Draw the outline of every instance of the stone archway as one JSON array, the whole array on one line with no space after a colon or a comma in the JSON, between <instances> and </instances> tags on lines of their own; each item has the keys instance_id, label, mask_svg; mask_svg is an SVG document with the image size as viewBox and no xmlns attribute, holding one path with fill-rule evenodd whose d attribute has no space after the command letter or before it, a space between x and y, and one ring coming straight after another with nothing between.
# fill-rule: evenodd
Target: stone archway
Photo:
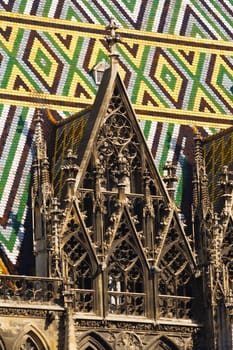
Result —
<instances>
[{"instance_id":1,"label":"stone archway","mask_svg":"<svg viewBox=\"0 0 233 350\"><path fill-rule=\"evenodd\" d=\"M158 339L157 339L151 343L149 345L146 349L147 350L155 350L153 349L160 350L181 350L173 341L168 338L164 336L163 336Z\"/></svg>"},{"instance_id":2,"label":"stone archway","mask_svg":"<svg viewBox=\"0 0 233 350\"><path fill-rule=\"evenodd\" d=\"M14 344L13 350L28 350L26 349L35 350L49 350L49 348L46 341L39 331L33 326L29 326L24 329L24 331L20 335L16 341L15 346Z\"/></svg>"},{"instance_id":3,"label":"stone archway","mask_svg":"<svg viewBox=\"0 0 233 350\"><path fill-rule=\"evenodd\" d=\"M89 332L91 333L84 334L80 340L79 342L79 346L80 350L112 350L111 346L109 345L105 339L104 339L98 334L94 332Z\"/></svg>"}]
</instances>

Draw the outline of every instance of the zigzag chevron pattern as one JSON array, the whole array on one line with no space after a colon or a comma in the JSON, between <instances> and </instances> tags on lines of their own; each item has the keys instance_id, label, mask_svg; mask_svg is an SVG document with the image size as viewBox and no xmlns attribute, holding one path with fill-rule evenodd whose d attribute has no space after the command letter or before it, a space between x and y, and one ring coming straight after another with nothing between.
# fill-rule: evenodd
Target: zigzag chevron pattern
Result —
<instances>
[{"instance_id":1,"label":"zigzag chevron pattern","mask_svg":"<svg viewBox=\"0 0 233 350\"><path fill-rule=\"evenodd\" d=\"M70 21L93 23L105 25L109 21L109 17L113 17L124 27L161 33L165 33L188 36L189 37L201 37L215 39L231 40L233 36L231 29L232 23L233 6L230 1L208 0L132 0L123 1L113 0L92 0L91 4L86 0L79 1L75 0L58 1L44 0L39 1L35 0L28 1L20 0L16 1L6 0L0 0L0 10L18 13L57 19L61 18Z\"/></svg>"},{"instance_id":2,"label":"zigzag chevron pattern","mask_svg":"<svg viewBox=\"0 0 233 350\"><path fill-rule=\"evenodd\" d=\"M108 63L108 54L104 38L105 34L104 28L110 17L114 17L120 25L123 44L118 46L121 59L121 73L150 148L161 173L167 160L174 161L177 165L177 172L180 177L176 192L177 205L181 205L183 184L188 170L187 163L193 161L190 157L193 131L190 125L200 126L201 132L205 135L213 133L216 128L225 128L232 125L232 94L230 89L233 85L233 46L231 42L233 37L232 24L233 5L225 1L220 3L216 0L159 0L103 1L72 0L68 1L48 0L20 1L0 0L0 94L1 98L0 117L0 240L3 248L11 262L15 264L17 260L24 234L24 225L27 212L28 190L32 157L31 146L33 134L32 118L36 107L46 106L57 111L63 118L93 103L97 88L91 71L97 62L104 60Z\"/></svg>"},{"instance_id":3,"label":"zigzag chevron pattern","mask_svg":"<svg viewBox=\"0 0 233 350\"><path fill-rule=\"evenodd\" d=\"M231 102L232 96L230 89L233 84L232 60L233 45L222 41L185 39L176 36L152 35L148 32L131 31L130 33L121 33L124 43L120 48L122 74L139 118L149 120L168 120L173 119L177 122L182 123L205 124L222 127L232 125L231 115L233 110ZM48 105L59 110L73 112L89 105L93 102L96 88L91 72L94 65L102 59L108 62L108 55L104 39L104 26L88 25L73 25L63 21L55 22L50 25L51 21L21 16L20 21L9 13L0 16L2 23L0 34L2 45L1 52L2 62L2 83L0 89L0 97L8 103L20 104L24 106L39 105ZM50 31L44 31L45 26L50 26ZM226 114L224 119L218 115ZM185 110L193 112L187 114ZM33 31L27 28L34 27Z\"/></svg>"}]
</instances>

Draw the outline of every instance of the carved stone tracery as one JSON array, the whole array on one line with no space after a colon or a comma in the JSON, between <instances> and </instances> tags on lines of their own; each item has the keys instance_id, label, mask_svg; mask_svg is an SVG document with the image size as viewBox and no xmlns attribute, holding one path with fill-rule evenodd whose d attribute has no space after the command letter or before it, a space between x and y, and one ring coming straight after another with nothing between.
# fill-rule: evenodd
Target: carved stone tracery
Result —
<instances>
[{"instance_id":1,"label":"carved stone tracery","mask_svg":"<svg viewBox=\"0 0 233 350\"><path fill-rule=\"evenodd\" d=\"M30 331L26 334L25 334L19 342L17 348L17 349L22 350L47 350L47 346L46 345L34 331Z\"/></svg>"},{"instance_id":2,"label":"carved stone tracery","mask_svg":"<svg viewBox=\"0 0 233 350\"><path fill-rule=\"evenodd\" d=\"M76 220L74 215L72 216L67 226L67 232L64 233L63 250L65 265L65 273L66 277L71 284L72 282L72 287L74 294L75 310L81 312L93 312L94 302L93 277L93 266L89 252L84 234Z\"/></svg>"},{"instance_id":3,"label":"carved stone tracery","mask_svg":"<svg viewBox=\"0 0 233 350\"><path fill-rule=\"evenodd\" d=\"M181 295L185 296L189 296L188 284L192 275L192 272L188 262L187 258L184 254L182 246L180 245L179 238L175 229L174 228L169 231L166 241L166 250L160 262L159 266L161 270L161 278L160 282L159 289L160 294Z\"/></svg>"},{"instance_id":4,"label":"carved stone tracery","mask_svg":"<svg viewBox=\"0 0 233 350\"><path fill-rule=\"evenodd\" d=\"M187 319L192 318L192 302L191 285L193 273L188 260L184 253L184 248L181 240L173 220L172 220L170 229L167 235L165 242L163 253L161 257L159 267L161 271L158 289L160 295L159 298L159 308L160 312L159 317L174 318Z\"/></svg>"},{"instance_id":5,"label":"carved stone tracery","mask_svg":"<svg viewBox=\"0 0 233 350\"><path fill-rule=\"evenodd\" d=\"M123 220L119 227L112 245L112 251L108 263L108 286L109 304L110 312L113 313L131 315L143 315L145 311L144 288L144 277L142 264L139 256L135 249L134 243L126 222Z\"/></svg>"},{"instance_id":6,"label":"carved stone tracery","mask_svg":"<svg viewBox=\"0 0 233 350\"><path fill-rule=\"evenodd\" d=\"M141 163L140 148L135 134L133 131L127 116L127 111L120 96L119 92L115 90L108 109L104 123L101 128L97 141L97 159L98 169L102 169L102 187L108 190L116 190L119 183L124 183L127 192L141 192L141 186L140 175Z\"/></svg>"},{"instance_id":7,"label":"carved stone tracery","mask_svg":"<svg viewBox=\"0 0 233 350\"><path fill-rule=\"evenodd\" d=\"M38 348L37 346L34 342L30 337L27 337L27 338L22 345L21 345L19 350L40 350L39 346Z\"/></svg>"},{"instance_id":8,"label":"carved stone tracery","mask_svg":"<svg viewBox=\"0 0 233 350\"><path fill-rule=\"evenodd\" d=\"M116 337L115 344L115 349L118 350L124 349L127 350L142 350L143 348L143 346L140 339L139 338L135 333L131 332L121 332L123 333L119 333Z\"/></svg>"}]
</instances>

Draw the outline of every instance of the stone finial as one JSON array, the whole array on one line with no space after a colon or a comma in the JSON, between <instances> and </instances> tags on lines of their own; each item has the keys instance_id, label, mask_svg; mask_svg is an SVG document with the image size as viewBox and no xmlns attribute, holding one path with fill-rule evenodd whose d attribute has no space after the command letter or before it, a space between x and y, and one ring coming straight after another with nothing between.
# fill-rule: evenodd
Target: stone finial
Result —
<instances>
[{"instance_id":1,"label":"stone finial","mask_svg":"<svg viewBox=\"0 0 233 350\"><path fill-rule=\"evenodd\" d=\"M77 156L73 154L72 150L70 149L68 149L67 152L67 154L65 158L66 163L62 168L66 173L68 178L73 179L75 179L77 173L79 168L75 163Z\"/></svg>"},{"instance_id":2,"label":"stone finial","mask_svg":"<svg viewBox=\"0 0 233 350\"><path fill-rule=\"evenodd\" d=\"M66 163L63 167L62 165L62 170L65 172L66 176L67 192L67 196L66 200L69 202L73 196L74 194L74 187L76 176L78 172L79 168L75 163L77 156L73 154L72 150L68 148L66 157L65 159Z\"/></svg>"},{"instance_id":3,"label":"stone finial","mask_svg":"<svg viewBox=\"0 0 233 350\"><path fill-rule=\"evenodd\" d=\"M163 177L163 181L165 182L169 193L172 199L173 198L174 200L174 191L175 193L174 183L178 181L177 177L175 173L176 173L176 166L172 164L172 163L168 161L165 165L164 168L165 171L166 169L167 175Z\"/></svg>"},{"instance_id":4,"label":"stone finial","mask_svg":"<svg viewBox=\"0 0 233 350\"><path fill-rule=\"evenodd\" d=\"M231 209L232 198L233 188L233 181L232 177L233 175L233 171L228 170L228 166L224 166L221 175L221 179L218 184L220 185L223 190L223 194L222 196L224 199L224 206L225 210Z\"/></svg>"},{"instance_id":5,"label":"stone finial","mask_svg":"<svg viewBox=\"0 0 233 350\"><path fill-rule=\"evenodd\" d=\"M121 41L120 35L115 31L119 28L113 18L111 18L110 21L109 25L106 28L106 29L109 33L110 34L106 36L106 41L107 41L110 53L110 56L118 57L119 55L116 47L116 43L120 43Z\"/></svg>"}]
</instances>

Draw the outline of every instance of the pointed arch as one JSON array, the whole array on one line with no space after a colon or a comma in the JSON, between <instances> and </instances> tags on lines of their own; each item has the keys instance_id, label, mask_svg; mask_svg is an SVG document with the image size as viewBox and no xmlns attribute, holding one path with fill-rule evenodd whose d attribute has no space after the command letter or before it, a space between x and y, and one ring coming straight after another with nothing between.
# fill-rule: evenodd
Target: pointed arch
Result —
<instances>
[{"instance_id":1,"label":"pointed arch","mask_svg":"<svg viewBox=\"0 0 233 350\"><path fill-rule=\"evenodd\" d=\"M65 267L65 274L73 283L73 287L75 291L75 311L80 312L93 312L94 308L95 288L94 289L95 277L98 268L97 264L97 260L95 255L84 223L83 223L79 209L74 201L69 212L63 232L62 251Z\"/></svg>"},{"instance_id":2,"label":"pointed arch","mask_svg":"<svg viewBox=\"0 0 233 350\"><path fill-rule=\"evenodd\" d=\"M89 332L89 333L84 334L81 338L79 342L79 349L82 350L112 350L112 348L105 339L104 339L97 333L93 332Z\"/></svg>"},{"instance_id":3,"label":"pointed arch","mask_svg":"<svg viewBox=\"0 0 233 350\"><path fill-rule=\"evenodd\" d=\"M155 339L157 340L151 342L146 348L146 350L155 350L153 349L160 350L180 350L180 348L171 340L167 337L165 336L163 336L158 339Z\"/></svg>"},{"instance_id":4,"label":"pointed arch","mask_svg":"<svg viewBox=\"0 0 233 350\"><path fill-rule=\"evenodd\" d=\"M185 296L191 296L191 292L189 288L189 284L191 280L194 273L194 262L192 252L186 237L174 213L173 212L173 217L171 217L163 243L159 253L158 266L161 270L160 279L161 285L159 286L159 290L160 294L165 294Z\"/></svg>"},{"instance_id":5,"label":"pointed arch","mask_svg":"<svg viewBox=\"0 0 233 350\"><path fill-rule=\"evenodd\" d=\"M49 350L49 347L45 338L39 330L33 325L29 325L24 328L24 331L20 334L13 347L13 350L23 350L27 349L38 350Z\"/></svg>"},{"instance_id":6,"label":"pointed arch","mask_svg":"<svg viewBox=\"0 0 233 350\"><path fill-rule=\"evenodd\" d=\"M160 274L158 283L159 301L159 317L186 319L192 318L192 313L193 291L192 285L194 277L194 267L192 263L192 257L188 246L182 231L180 231L180 227L174 217L172 218L160 255L158 266L160 270Z\"/></svg>"},{"instance_id":7,"label":"pointed arch","mask_svg":"<svg viewBox=\"0 0 233 350\"><path fill-rule=\"evenodd\" d=\"M90 289L90 285L92 284L92 278L97 268L97 260L92 247L90 239L85 229L85 226L82 221L80 212L78 208L74 203L69 213L63 233L62 249L67 266L66 266L68 275L74 283L75 288L86 289Z\"/></svg>"},{"instance_id":8,"label":"pointed arch","mask_svg":"<svg viewBox=\"0 0 233 350\"><path fill-rule=\"evenodd\" d=\"M125 207L121 215L118 225L115 229L114 236L109 247L109 253L107 261L106 277L105 282L107 289L108 300L107 301L107 308L109 313L131 315L140 316L146 313L145 287L146 283L145 282L148 277L148 265L138 238L128 210Z\"/></svg>"},{"instance_id":9,"label":"pointed arch","mask_svg":"<svg viewBox=\"0 0 233 350\"><path fill-rule=\"evenodd\" d=\"M119 86L116 84L109 102L108 108L104 117L104 121L99 130L99 134L97 135L96 146L98 163L98 167L101 168L101 172L102 184L105 189L109 191L116 190L119 182L123 180L125 184L125 189L127 193L142 193L142 176L141 172L142 166L142 158L141 145L138 141L137 136L130 119L128 110L123 99Z\"/></svg>"}]
</instances>

